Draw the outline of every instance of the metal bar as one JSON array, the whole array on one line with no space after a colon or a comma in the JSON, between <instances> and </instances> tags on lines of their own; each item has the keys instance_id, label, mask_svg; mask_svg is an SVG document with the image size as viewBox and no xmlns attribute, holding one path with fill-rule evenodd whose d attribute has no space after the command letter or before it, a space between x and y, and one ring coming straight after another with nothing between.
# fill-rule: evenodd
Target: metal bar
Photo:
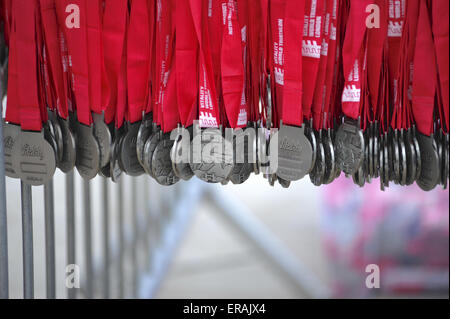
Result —
<instances>
[{"instance_id":1,"label":"metal bar","mask_svg":"<svg viewBox=\"0 0 450 319\"><path fill-rule=\"evenodd\" d=\"M0 94L0 299L5 299L9 298L8 266L8 244L7 221L6 191L5 172L4 152L3 143L3 105L1 99L3 94ZM2 84L0 82L0 87Z\"/></svg>"},{"instance_id":2,"label":"metal bar","mask_svg":"<svg viewBox=\"0 0 450 319\"><path fill-rule=\"evenodd\" d=\"M124 210L123 191L123 175L118 182L118 198L119 206L118 213L118 232L119 250L118 273L118 287L119 299L124 299L124 219L123 214Z\"/></svg>"},{"instance_id":3,"label":"metal bar","mask_svg":"<svg viewBox=\"0 0 450 319\"><path fill-rule=\"evenodd\" d=\"M75 241L75 215L74 192L74 174L73 170L66 174L66 184L67 218L66 222L67 224L67 265L75 265L76 256ZM69 299L75 299L77 294L76 288L67 287L67 295Z\"/></svg>"},{"instance_id":4,"label":"metal bar","mask_svg":"<svg viewBox=\"0 0 450 319\"><path fill-rule=\"evenodd\" d=\"M44 187L44 195L45 217L45 230L46 264L46 281L47 299L56 299L56 287L55 264L55 235L54 212L54 189L53 178Z\"/></svg>"},{"instance_id":5,"label":"metal bar","mask_svg":"<svg viewBox=\"0 0 450 319\"><path fill-rule=\"evenodd\" d=\"M22 212L22 222L23 254L23 293L24 299L34 299L34 271L33 267L34 262L33 257L33 232L32 209L32 190L30 185L28 185L21 181L21 190Z\"/></svg>"},{"instance_id":6,"label":"metal bar","mask_svg":"<svg viewBox=\"0 0 450 319\"><path fill-rule=\"evenodd\" d=\"M207 197L218 210L210 210L217 212L219 216L223 218L246 239L255 246L261 254L277 270L285 277L286 282L290 284L304 295L310 298L325 298L330 296L330 290L325 286L296 258L291 253L270 230L253 215L245 206L236 199L231 199L216 188L208 187Z\"/></svg>"},{"instance_id":7,"label":"metal bar","mask_svg":"<svg viewBox=\"0 0 450 319\"><path fill-rule=\"evenodd\" d=\"M110 298L110 287L109 283L110 277L110 254L109 231L109 201L108 186L108 182L107 178L102 178L103 200L103 247L104 253L103 276L103 296L106 300Z\"/></svg>"},{"instance_id":8,"label":"metal bar","mask_svg":"<svg viewBox=\"0 0 450 319\"><path fill-rule=\"evenodd\" d=\"M145 175L142 180L143 184L142 190L143 190L142 202L143 212L143 221L142 225L144 225L143 231L141 233L141 238L143 245L143 249L144 269L148 269L150 265L151 251L150 237L149 235L150 217L151 213L150 208L150 202L148 197L149 193L149 188L148 179Z\"/></svg>"},{"instance_id":9,"label":"metal bar","mask_svg":"<svg viewBox=\"0 0 450 319\"><path fill-rule=\"evenodd\" d=\"M91 209L90 182L90 181L83 178L84 207L84 244L86 275L85 288L84 290L86 298L91 299L93 298L93 276L92 253L92 232Z\"/></svg>"},{"instance_id":10,"label":"metal bar","mask_svg":"<svg viewBox=\"0 0 450 319\"><path fill-rule=\"evenodd\" d=\"M154 298L169 268L170 263L183 236L195 212L196 206L201 199L204 187L200 181L193 180L189 182L189 185L185 185L184 194L179 198L172 214L171 220L167 222L166 227L161 232L161 237L158 242L158 246L154 249L151 260L151 267L144 273L140 277L139 298Z\"/></svg>"},{"instance_id":11,"label":"metal bar","mask_svg":"<svg viewBox=\"0 0 450 319\"><path fill-rule=\"evenodd\" d=\"M132 222L133 242L133 246L131 251L132 253L132 275L131 273L132 279L132 298L136 298L138 291L138 285L137 280L139 268L138 261L138 254L139 232L140 234L139 228L136 202L137 200L137 195L136 178L131 178L131 205Z\"/></svg>"}]
</instances>

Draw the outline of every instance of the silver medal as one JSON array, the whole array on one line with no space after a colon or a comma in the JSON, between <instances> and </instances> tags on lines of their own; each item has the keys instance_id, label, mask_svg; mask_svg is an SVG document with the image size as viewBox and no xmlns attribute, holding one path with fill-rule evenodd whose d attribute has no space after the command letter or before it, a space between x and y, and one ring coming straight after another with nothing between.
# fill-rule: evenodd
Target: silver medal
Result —
<instances>
[{"instance_id":1,"label":"silver medal","mask_svg":"<svg viewBox=\"0 0 450 319\"><path fill-rule=\"evenodd\" d=\"M23 182L33 186L39 186L45 184L53 177L56 167L56 155L54 150L45 138L43 132L21 131L17 138L17 143L14 148L12 159L13 159L13 168Z\"/></svg>"},{"instance_id":2,"label":"silver medal","mask_svg":"<svg viewBox=\"0 0 450 319\"><path fill-rule=\"evenodd\" d=\"M100 152L99 145L96 139L93 134L93 126L88 126L78 122L77 124L76 137L76 163L75 165L78 171L82 178L90 180L94 178L97 174L100 168Z\"/></svg>"},{"instance_id":3,"label":"silver medal","mask_svg":"<svg viewBox=\"0 0 450 319\"><path fill-rule=\"evenodd\" d=\"M153 129L153 120L152 113L148 113L146 114L145 114L142 120L137 134L136 145L136 150L137 158L140 164L144 167L144 148L145 144L152 133Z\"/></svg>"},{"instance_id":4,"label":"silver medal","mask_svg":"<svg viewBox=\"0 0 450 319\"><path fill-rule=\"evenodd\" d=\"M104 120L104 115L102 114L93 113L93 121L94 121L93 125L94 129L93 130L93 134L97 141L99 146L100 152L100 167L104 167L108 164L110 160L111 148L111 143L112 139L110 130L108 126Z\"/></svg>"},{"instance_id":5,"label":"silver medal","mask_svg":"<svg viewBox=\"0 0 450 319\"><path fill-rule=\"evenodd\" d=\"M219 183L227 179L233 167L232 158L232 154L227 154L223 140L223 138L220 130L215 130L209 129L201 132L201 163L190 163L191 169L198 178L208 183ZM193 145L191 145L191 146L193 150Z\"/></svg>"},{"instance_id":6,"label":"silver medal","mask_svg":"<svg viewBox=\"0 0 450 319\"><path fill-rule=\"evenodd\" d=\"M138 160L137 156L136 147L137 136L140 126L140 122L128 124L128 130L124 137L121 143L120 154L120 162L122 163L124 172L131 176L140 176L145 172L143 168Z\"/></svg>"},{"instance_id":7,"label":"silver medal","mask_svg":"<svg viewBox=\"0 0 450 319\"><path fill-rule=\"evenodd\" d=\"M20 133L21 129L19 125L3 122L3 143L4 149L5 171L7 177L14 178L19 178L18 172L15 171L13 167L13 158L14 148L18 140L18 137Z\"/></svg>"},{"instance_id":8,"label":"silver medal","mask_svg":"<svg viewBox=\"0 0 450 319\"><path fill-rule=\"evenodd\" d=\"M170 155L172 147L173 147L174 141L169 139L166 135L158 144L155 149L153 153L152 160L152 172L155 179L160 185L167 186L173 185L179 181L179 177L175 175L172 166Z\"/></svg>"},{"instance_id":9,"label":"silver medal","mask_svg":"<svg viewBox=\"0 0 450 319\"><path fill-rule=\"evenodd\" d=\"M171 156L172 168L176 176L186 181L191 179L195 175L192 171L190 166L189 161L191 154L189 156L185 156L186 149L190 150L189 134L183 137L182 130L177 129L178 133L174 141L170 155Z\"/></svg>"},{"instance_id":10,"label":"silver medal","mask_svg":"<svg viewBox=\"0 0 450 319\"><path fill-rule=\"evenodd\" d=\"M313 150L310 141L305 137L304 126L300 127L288 126L281 123L278 135L278 167L276 173L278 177L288 181L294 181L302 179L310 171L313 160Z\"/></svg>"},{"instance_id":11,"label":"silver medal","mask_svg":"<svg viewBox=\"0 0 450 319\"><path fill-rule=\"evenodd\" d=\"M76 160L76 147L75 138L69 126L69 121L58 117L58 121L60 125L62 137L63 149L62 159L58 163L58 167L62 172L67 173L71 171L74 168Z\"/></svg>"},{"instance_id":12,"label":"silver medal","mask_svg":"<svg viewBox=\"0 0 450 319\"><path fill-rule=\"evenodd\" d=\"M365 145L364 137L360 127L359 121L354 120L346 117L343 123L339 128L336 135L336 158L337 164L341 170L348 175L352 175L357 172L363 161Z\"/></svg>"}]
</instances>

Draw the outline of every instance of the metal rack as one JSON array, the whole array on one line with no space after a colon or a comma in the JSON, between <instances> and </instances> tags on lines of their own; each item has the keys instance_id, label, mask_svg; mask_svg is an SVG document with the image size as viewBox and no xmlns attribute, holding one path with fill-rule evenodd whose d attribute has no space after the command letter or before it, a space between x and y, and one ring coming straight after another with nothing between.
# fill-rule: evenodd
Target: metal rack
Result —
<instances>
[{"instance_id":1,"label":"metal rack","mask_svg":"<svg viewBox=\"0 0 450 319\"><path fill-rule=\"evenodd\" d=\"M45 235L45 257L46 298L151 298L155 296L178 246L199 202L207 201L217 208L212 210L231 227L238 231L243 240L250 242L260 254L285 281L287 286L292 287L308 297L326 297L330 295L328 290L251 212L236 200L225 196L216 185L210 185L194 179L163 189L146 176L135 178L123 176L117 185L104 178L98 177L91 181L82 180L80 176L72 171L65 176L65 208L58 207L58 212L64 212L66 220L65 227L66 244L61 253L56 247L55 232L55 192L53 180L43 187ZM35 247L33 226L32 187L21 182L22 257L23 298L35 298L35 260L42 260L42 255L33 255ZM9 290L9 272L10 256L8 249L8 232L19 233L20 229L9 229L7 218L7 204L3 143L3 130L0 125L0 299L11 297ZM67 288L65 293L56 293L64 282L57 274L56 254L66 254L66 265L82 264L80 289ZM93 231L93 216L100 218L102 227L99 234ZM101 260L94 254L93 247L101 241ZM93 193L101 203L100 208L93 213ZM81 227L75 220L82 217ZM76 201L76 196L81 196L81 201ZM111 214L114 208L117 214ZM76 193L76 183L79 187Z\"/></svg>"}]
</instances>

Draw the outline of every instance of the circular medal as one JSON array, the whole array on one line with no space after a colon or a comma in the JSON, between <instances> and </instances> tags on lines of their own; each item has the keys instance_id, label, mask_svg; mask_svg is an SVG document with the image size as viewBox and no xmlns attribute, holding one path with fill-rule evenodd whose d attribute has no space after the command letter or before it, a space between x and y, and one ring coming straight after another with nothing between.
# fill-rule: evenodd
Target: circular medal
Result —
<instances>
[{"instance_id":1,"label":"circular medal","mask_svg":"<svg viewBox=\"0 0 450 319\"><path fill-rule=\"evenodd\" d=\"M17 143L14 147L13 160L13 166L14 170L19 176L24 183L34 186L39 186L45 184L53 177L56 167L56 155L54 149L44 137L43 132L21 131L17 138Z\"/></svg>"},{"instance_id":2,"label":"circular medal","mask_svg":"<svg viewBox=\"0 0 450 319\"><path fill-rule=\"evenodd\" d=\"M201 162L197 163L191 162L190 165L193 172L198 178L208 183L219 183L227 179L233 168L232 154L228 154L225 150L224 140L220 131L210 129L202 131L201 142ZM191 146L193 150L193 145L191 145Z\"/></svg>"},{"instance_id":3,"label":"circular medal","mask_svg":"<svg viewBox=\"0 0 450 319\"><path fill-rule=\"evenodd\" d=\"M19 135L21 130L19 125L12 124L3 122L3 143L4 151L5 173L7 177L14 178L19 178L18 172L15 171L13 165L13 158L14 148L18 140Z\"/></svg>"},{"instance_id":4,"label":"circular medal","mask_svg":"<svg viewBox=\"0 0 450 319\"><path fill-rule=\"evenodd\" d=\"M152 161L153 155L154 152L162 137L161 131L157 131L159 132L154 132L150 137L145 144L144 149L144 159L145 165L144 169L147 169L146 173L153 177Z\"/></svg>"},{"instance_id":5,"label":"circular medal","mask_svg":"<svg viewBox=\"0 0 450 319\"><path fill-rule=\"evenodd\" d=\"M357 172L363 161L365 145L363 133L360 129L359 121L356 121L345 117L344 123L339 128L336 135L336 161L339 168L347 174L352 175Z\"/></svg>"},{"instance_id":6,"label":"circular medal","mask_svg":"<svg viewBox=\"0 0 450 319\"><path fill-rule=\"evenodd\" d=\"M406 185L407 173L406 151L406 149L403 138L403 130L401 130L399 135L397 137L398 144L399 148L400 162L399 161L400 167L400 182L399 180L400 185Z\"/></svg>"},{"instance_id":7,"label":"circular medal","mask_svg":"<svg viewBox=\"0 0 450 319\"><path fill-rule=\"evenodd\" d=\"M186 151L185 148L189 150L190 148L190 141L183 141L183 137L181 133L177 135L171 151L171 157L172 167L175 175L184 180L189 180L193 177L194 173L192 171L190 166L189 161L190 156L185 156L184 152Z\"/></svg>"},{"instance_id":8,"label":"circular medal","mask_svg":"<svg viewBox=\"0 0 450 319\"><path fill-rule=\"evenodd\" d=\"M74 168L76 160L76 144L74 135L71 130L69 126L69 122L62 118L58 117L58 121L60 125L62 137L62 142L63 146L62 147L63 151L61 160L58 163L58 167L62 172L67 173L71 171Z\"/></svg>"},{"instance_id":9,"label":"circular medal","mask_svg":"<svg viewBox=\"0 0 450 319\"><path fill-rule=\"evenodd\" d=\"M320 137L316 138L317 142L317 151L315 164L312 170L309 175L311 181L315 186L319 186L323 184L323 179L326 169L325 157L325 153L324 146ZM315 132L312 134L320 134Z\"/></svg>"},{"instance_id":10,"label":"circular medal","mask_svg":"<svg viewBox=\"0 0 450 319\"><path fill-rule=\"evenodd\" d=\"M88 126L80 123L77 124L76 139L76 161L75 165L78 171L82 178L90 180L94 178L97 174L100 168L100 152L99 145L93 134L92 126Z\"/></svg>"},{"instance_id":11,"label":"circular medal","mask_svg":"<svg viewBox=\"0 0 450 319\"><path fill-rule=\"evenodd\" d=\"M129 125L127 133L124 135L120 150L120 162L122 163L123 167L125 173L131 176L140 176L145 172L138 159L136 150L137 150L136 144L138 131L140 127L140 123L138 122Z\"/></svg>"},{"instance_id":12,"label":"circular medal","mask_svg":"<svg viewBox=\"0 0 450 319\"><path fill-rule=\"evenodd\" d=\"M110 159L109 168L110 172L109 174L113 182L118 182L120 177L122 173L122 171L119 164L120 150L120 142L122 139L123 134L123 130L121 129L116 129L115 132L114 137L111 144Z\"/></svg>"},{"instance_id":13,"label":"circular medal","mask_svg":"<svg viewBox=\"0 0 450 319\"><path fill-rule=\"evenodd\" d=\"M100 151L100 167L104 167L110 162L111 150L111 141L112 139L110 130L108 126L104 121L104 115L100 114L93 113L94 124L93 125L93 133L98 143Z\"/></svg>"},{"instance_id":14,"label":"circular medal","mask_svg":"<svg viewBox=\"0 0 450 319\"><path fill-rule=\"evenodd\" d=\"M243 130L236 130L234 133L233 145L234 161L234 165L232 170L228 178L234 184L241 184L245 182L250 176L253 170L253 166L248 160L248 149L250 136L246 135Z\"/></svg>"},{"instance_id":15,"label":"circular medal","mask_svg":"<svg viewBox=\"0 0 450 319\"><path fill-rule=\"evenodd\" d=\"M311 170L313 159L313 151L312 144L305 135L305 131L304 126L300 127L289 126L281 124L278 133L278 167L276 173L278 177L288 181L294 181L302 179Z\"/></svg>"},{"instance_id":16,"label":"circular medal","mask_svg":"<svg viewBox=\"0 0 450 319\"><path fill-rule=\"evenodd\" d=\"M179 177L175 175L172 166L170 155L172 147L173 147L174 141L167 138L163 138L158 144L155 149L153 153L152 160L152 172L155 179L160 185L169 186L174 184L179 181Z\"/></svg>"},{"instance_id":17,"label":"circular medal","mask_svg":"<svg viewBox=\"0 0 450 319\"><path fill-rule=\"evenodd\" d=\"M137 134L136 144L136 148L137 158L140 164L144 167L144 150L145 144L149 138L152 133L153 123L152 113L148 113L146 114L145 114L142 121Z\"/></svg>"},{"instance_id":18,"label":"circular medal","mask_svg":"<svg viewBox=\"0 0 450 319\"><path fill-rule=\"evenodd\" d=\"M422 190L427 191L434 189L439 182L439 167L438 169L439 162L438 153L435 142L433 136L427 136L423 134L419 133L417 137L421 153L421 170L420 175L417 181L416 181L418 185Z\"/></svg>"}]
</instances>

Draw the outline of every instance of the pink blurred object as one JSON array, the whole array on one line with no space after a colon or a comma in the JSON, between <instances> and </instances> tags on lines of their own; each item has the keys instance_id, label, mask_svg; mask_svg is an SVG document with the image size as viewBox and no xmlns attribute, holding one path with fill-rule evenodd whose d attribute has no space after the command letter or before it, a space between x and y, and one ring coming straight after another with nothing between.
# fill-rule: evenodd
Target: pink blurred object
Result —
<instances>
[{"instance_id":1,"label":"pink blurred object","mask_svg":"<svg viewBox=\"0 0 450 319\"><path fill-rule=\"evenodd\" d=\"M330 185L323 187L322 216L323 236L331 271L335 295L339 297L369 297L377 295L390 295L414 293L436 293L448 295L449 287L449 190L436 189L430 192L425 192L415 185L407 187L392 185L384 192L380 191L378 181L367 184L362 188L355 186L351 180L342 177ZM380 269L380 289L368 289L365 284L367 274L365 270L368 264L377 264Z\"/></svg>"}]
</instances>

